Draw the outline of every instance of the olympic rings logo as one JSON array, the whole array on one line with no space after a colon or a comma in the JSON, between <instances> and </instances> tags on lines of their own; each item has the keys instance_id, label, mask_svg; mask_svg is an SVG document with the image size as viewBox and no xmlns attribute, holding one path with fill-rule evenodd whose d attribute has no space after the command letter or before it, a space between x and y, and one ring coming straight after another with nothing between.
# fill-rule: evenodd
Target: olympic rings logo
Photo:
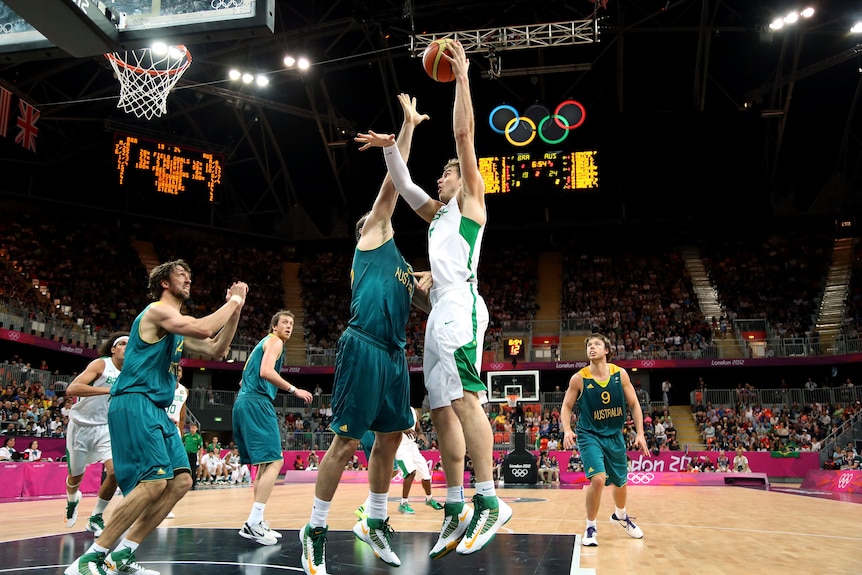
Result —
<instances>
[{"instance_id":1,"label":"olympic rings logo","mask_svg":"<svg viewBox=\"0 0 862 575\"><path fill-rule=\"evenodd\" d=\"M491 370L497 370L504 369L507 365L503 363L491 363L489 367L490 367Z\"/></svg>"},{"instance_id":2,"label":"olympic rings logo","mask_svg":"<svg viewBox=\"0 0 862 575\"><path fill-rule=\"evenodd\" d=\"M0 33L7 34L8 34L12 33L13 29L13 25L11 22L8 22L0 24Z\"/></svg>"},{"instance_id":3,"label":"olympic rings logo","mask_svg":"<svg viewBox=\"0 0 862 575\"><path fill-rule=\"evenodd\" d=\"M489 116L489 125L494 132L502 134L511 145L518 147L523 147L534 141L537 135L545 144L554 145L562 143L568 136L569 132L579 127L584 123L586 114L584 106L575 100L568 99L562 102L555 108L553 113L545 106L541 104L534 104L528 107L522 116L515 108L509 105L500 105L493 109Z\"/></svg>"},{"instance_id":4,"label":"olympic rings logo","mask_svg":"<svg viewBox=\"0 0 862 575\"><path fill-rule=\"evenodd\" d=\"M19 340L21 335L19 332L10 330L8 332L8 336L10 340L15 341Z\"/></svg>"},{"instance_id":5,"label":"olympic rings logo","mask_svg":"<svg viewBox=\"0 0 862 575\"><path fill-rule=\"evenodd\" d=\"M646 360L641 362L642 367L646 368L650 368L655 366L655 361L653 360Z\"/></svg>"},{"instance_id":6,"label":"olympic rings logo","mask_svg":"<svg viewBox=\"0 0 862 575\"><path fill-rule=\"evenodd\" d=\"M840 476L838 482L838 487L842 489L846 488L851 482L853 478L853 474L845 473Z\"/></svg>"},{"instance_id":7,"label":"olympic rings logo","mask_svg":"<svg viewBox=\"0 0 862 575\"><path fill-rule=\"evenodd\" d=\"M529 472L529 468L517 468L513 469L510 469L510 471L513 476L514 477L519 478L523 478L527 476Z\"/></svg>"},{"instance_id":8,"label":"olympic rings logo","mask_svg":"<svg viewBox=\"0 0 862 575\"><path fill-rule=\"evenodd\" d=\"M634 484L648 484L655 479L655 475L652 473L642 473L639 472L635 473L628 473L628 482Z\"/></svg>"}]
</instances>

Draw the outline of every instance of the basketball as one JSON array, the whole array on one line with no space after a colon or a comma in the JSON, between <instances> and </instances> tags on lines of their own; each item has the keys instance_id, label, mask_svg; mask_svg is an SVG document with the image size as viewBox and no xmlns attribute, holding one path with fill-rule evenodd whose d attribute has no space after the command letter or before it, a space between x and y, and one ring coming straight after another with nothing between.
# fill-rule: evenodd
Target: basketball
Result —
<instances>
[{"instance_id":1,"label":"basketball","mask_svg":"<svg viewBox=\"0 0 862 575\"><path fill-rule=\"evenodd\" d=\"M444 53L451 56L452 52L448 50L448 46L453 41L447 38L442 38L432 41L426 48L422 56L424 70L432 79L438 82L449 82L454 81L455 77L452 70L450 62L444 57Z\"/></svg>"}]
</instances>

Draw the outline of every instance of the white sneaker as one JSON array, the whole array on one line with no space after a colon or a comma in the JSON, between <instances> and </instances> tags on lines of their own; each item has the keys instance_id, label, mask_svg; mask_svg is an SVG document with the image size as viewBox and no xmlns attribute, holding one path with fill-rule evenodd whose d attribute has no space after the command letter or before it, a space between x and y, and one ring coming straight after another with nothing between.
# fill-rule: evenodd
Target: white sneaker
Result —
<instances>
[{"instance_id":1,"label":"white sneaker","mask_svg":"<svg viewBox=\"0 0 862 575\"><path fill-rule=\"evenodd\" d=\"M511 507L497 497L486 497L478 494L473 497L474 514L463 536L456 549L459 554L472 554L482 549L494 538L500 527L510 520L513 513Z\"/></svg>"},{"instance_id":2,"label":"white sneaker","mask_svg":"<svg viewBox=\"0 0 862 575\"><path fill-rule=\"evenodd\" d=\"M135 575L161 575L158 571L147 569L136 562L135 553L130 549L126 548L108 554L105 559L105 564L108 575L120 575L124 574Z\"/></svg>"},{"instance_id":3,"label":"white sneaker","mask_svg":"<svg viewBox=\"0 0 862 575\"><path fill-rule=\"evenodd\" d=\"M242 529L239 530L239 535L247 539L250 539L255 541L262 545L273 545L277 543L277 539L273 536L260 524L253 526L249 525L246 521Z\"/></svg>"},{"instance_id":4,"label":"white sneaker","mask_svg":"<svg viewBox=\"0 0 862 575\"><path fill-rule=\"evenodd\" d=\"M394 532L387 520L370 518L364 518L354 524L353 531L356 538L370 546L374 552L374 554L384 562L391 566L397 567L401 565L400 559L391 547L391 538Z\"/></svg>"},{"instance_id":5,"label":"white sneaker","mask_svg":"<svg viewBox=\"0 0 862 575\"><path fill-rule=\"evenodd\" d=\"M582 541L582 546L598 546L597 537L597 531L596 527L588 526L583 536Z\"/></svg>"},{"instance_id":6,"label":"white sneaker","mask_svg":"<svg viewBox=\"0 0 862 575\"><path fill-rule=\"evenodd\" d=\"M80 556L70 565L64 570L64 575L89 575L105 573L106 567L105 562L106 554L98 552L90 552Z\"/></svg>"},{"instance_id":7,"label":"white sneaker","mask_svg":"<svg viewBox=\"0 0 862 575\"><path fill-rule=\"evenodd\" d=\"M464 535L473 517L473 509L465 503L450 503L446 502L444 506L444 519L438 539L435 545L429 554L432 559L436 559L444 556L456 548Z\"/></svg>"},{"instance_id":8,"label":"white sneaker","mask_svg":"<svg viewBox=\"0 0 862 575\"><path fill-rule=\"evenodd\" d=\"M100 536L105 527L103 517L101 513L95 514L90 517L86 526L86 530L92 532L97 539Z\"/></svg>"},{"instance_id":9,"label":"white sneaker","mask_svg":"<svg viewBox=\"0 0 862 575\"><path fill-rule=\"evenodd\" d=\"M282 538L282 534L270 528L270 526L268 522L264 520L262 522L261 520L261 525L274 537L278 539Z\"/></svg>"},{"instance_id":10,"label":"white sneaker","mask_svg":"<svg viewBox=\"0 0 862 575\"><path fill-rule=\"evenodd\" d=\"M77 521L78 515L78 508L81 498L81 494L79 490L76 494L74 501L69 501L67 498L67 505L65 515L65 527L73 527Z\"/></svg>"},{"instance_id":11,"label":"white sneaker","mask_svg":"<svg viewBox=\"0 0 862 575\"><path fill-rule=\"evenodd\" d=\"M328 575L325 564L325 550L328 527L323 527L313 528L307 524L299 531L299 536L303 549L301 561L304 570L307 575Z\"/></svg>"},{"instance_id":12,"label":"white sneaker","mask_svg":"<svg viewBox=\"0 0 862 575\"><path fill-rule=\"evenodd\" d=\"M615 513L611 516L610 520L617 523L622 526L630 537L638 539L643 538L644 534L642 530L633 522L633 518L628 515L623 519L618 518Z\"/></svg>"}]
</instances>

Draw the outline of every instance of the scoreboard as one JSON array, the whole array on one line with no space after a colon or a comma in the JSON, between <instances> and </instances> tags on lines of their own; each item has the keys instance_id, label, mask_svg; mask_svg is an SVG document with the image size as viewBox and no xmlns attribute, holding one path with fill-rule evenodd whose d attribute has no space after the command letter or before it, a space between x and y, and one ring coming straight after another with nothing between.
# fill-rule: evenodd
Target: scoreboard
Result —
<instances>
[{"instance_id":1,"label":"scoreboard","mask_svg":"<svg viewBox=\"0 0 862 575\"><path fill-rule=\"evenodd\" d=\"M221 183L224 161L220 155L195 150L179 145L128 135L116 134L114 144L114 158L117 171L118 183L122 186L142 186L152 188L156 193L177 196L187 193L204 197L210 202L215 202L215 188Z\"/></svg>"},{"instance_id":2,"label":"scoreboard","mask_svg":"<svg viewBox=\"0 0 862 575\"><path fill-rule=\"evenodd\" d=\"M479 165L485 184L485 194L505 194L521 190L526 191L562 191L595 190L599 187L599 179L596 149L572 152L550 151L532 153L525 152L507 156L491 156L479 158Z\"/></svg>"}]
</instances>

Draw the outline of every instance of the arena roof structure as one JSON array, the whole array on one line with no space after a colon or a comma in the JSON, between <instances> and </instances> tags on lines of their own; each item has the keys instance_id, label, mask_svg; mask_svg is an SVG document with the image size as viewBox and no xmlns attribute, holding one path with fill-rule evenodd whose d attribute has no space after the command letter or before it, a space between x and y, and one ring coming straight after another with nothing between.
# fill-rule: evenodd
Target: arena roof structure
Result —
<instances>
[{"instance_id":1,"label":"arena roof structure","mask_svg":"<svg viewBox=\"0 0 862 575\"><path fill-rule=\"evenodd\" d=\"M857 18L842 1L819 1L812 16L773 31L768 24L800 5L786 1L646 0L513 0L508 2L461 0L357 0L292 2L272 0L44 0L37 11L29 0L5 0L0 11L0 134L1 198L34 200L50 205L71 205L288 240L350 237L351 222L368 209L385 171L379 154L358 151L351 137L358 131L396 132L401 121L397 93L412 93L432 119L417 131L411 164L416 181L432 191L441 166L454 152L451 124L453 85L433 82L422 70L420 50L433 37L456 36L469 47L478 155L492 157L594 151L598 166L598 186L564 191L538 182L489 198L492 220L499 228L578 226L590 211L609 221L688 220L706 215L762 217L807 214L851 214L858 210L862 145L857 107L862 86L859 37L849 31ZM104 53L139 49L159 39L187 46L193 60L169 95L164 115L143 120L117 107L120 85ZM161 193L143 176L119 185L117 145L134 141L133 150L162 146L218 160L219 176L180 194ZM561 142L514 145L490 125L491 112L504 105L521 113L536 104L550 111L571 100L583 106L584 122ZM229 79L230 68L268 79L266 87ZM283 64L285 56L307 57L311 65L304 71ZM416 228L416 220L403 218L400 229Z\"/></svg>"}]
</instances>

